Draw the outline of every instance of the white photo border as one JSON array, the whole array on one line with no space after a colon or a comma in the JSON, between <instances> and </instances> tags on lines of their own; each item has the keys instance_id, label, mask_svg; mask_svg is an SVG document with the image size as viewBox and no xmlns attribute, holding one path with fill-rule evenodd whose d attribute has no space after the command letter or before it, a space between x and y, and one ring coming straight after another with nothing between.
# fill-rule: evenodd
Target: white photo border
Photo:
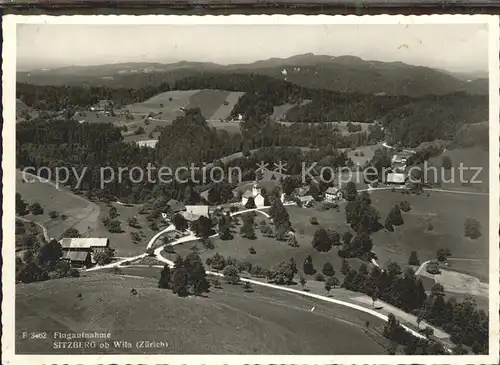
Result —
<instances>
[{"instance_id":1,"label":"white photo border","mask_svg":"<svg viewBox=\"0 0 500 365\"><path fill-rule=\"evenodd\" d=\"M500 109L499 94L499 56L499 17L495 15L427 15L421 16L385 15L366 16L292 15L239 15L217 16L177 16L155 15L138 16L128 15L90 15L58 16L35 15L31 16L7 15L3 17L3 78L2 82L3 100L3 205L2 227L3 233L2 255L3 259L2 275L3 279L2 326L2 353L5 364L38 364L42 363L75 364L122 364L129 363L156 364L160 363L177 364L264 364L269 363L320 364L499 364L499 336L499 205L499 113ZM409 24L484 24L488 26L489 36L489 132L490 194L489 215L489 351L489 355L428 355L424 356L386 355L203 355L27 355L15 354L15 270L14 243L15 211L15 121L16 57L17 53L16 26L21 23L36 24L74 24L169 25L221 25L276 25L295 24L308 25L331 24Z\"/></svg>"}]
</instances>

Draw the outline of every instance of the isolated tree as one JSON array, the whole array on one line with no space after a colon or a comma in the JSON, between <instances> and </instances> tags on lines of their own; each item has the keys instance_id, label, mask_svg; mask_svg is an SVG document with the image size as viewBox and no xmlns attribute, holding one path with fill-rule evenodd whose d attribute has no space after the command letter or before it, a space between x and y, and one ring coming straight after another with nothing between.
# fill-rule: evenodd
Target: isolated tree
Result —
<instances>
[{"instance_id":1,"label":"isolated tree","mask_svg":"<svg viewBox=\"0 0 500 365\"><path fill-rule=\"evenodd\" d=\"M430 337L434 335L434 330L430 327L429 326L425 327L422 331L422 332L429 341Z\"/></svg>"},{"instance_id":2,"label":"isolated tree","mask_svg":"<svg viewBox=\"0 0 500 365\"><path fill-rule=\"evenodd\" d=\"M299 282L302 288L303 290L307 282L307 280L301 275L299 279Z\"/></svg>"},{"instance_id":3,"label":"isolated tree","mask_svg":"<svg viewBox=\"0 0 500 365\"><path fill-rule=\"evenodd\" d=\"M306 275L313 275L317 272L316 271L313 264L311 255L308 255L304 261L303 266L303 270Z\"/></svg>"},{"instance_id":4,"label":"isolated tree","mask_svg":"<svg viewBox=\"0 0 500 365\"><path fill-rule=\"evenodd\" d=\"M189 295L188 284L188 273L184 266L184 261L179 255L175 262L172 276L171 285L172 292L180 297L184 297Z\"/></svg>"},{"instance_id":5,"label":"isolated tree","mask_svg":"<svg viewBox=\"0 0 500 365\"><path fill-rule=\"evenodd\" d=\"M283 227L287 231L291 226L289 218L290 218L289 214L278 197L272 200L269 211L269 215L273 220L275 227Z\"/></svg>"},{"instance_id":6,"label":"isolated tree","mask_svg":"<svg viewBox=\"0 0 500 365\"><path fill-rule=\"evenodd\" d=\"M256 237L255 231L254 228L254 218L252 217L245 217L244 220L243 224L240 230L240 234L244 237L248 239L255 239Z\"/></svg>"},{"instance_id":7,"label":"isolated tree","mask_svg":"<svg viewBox=\"0 0 500 365\"><path fill-rule=\"evenodd\" d=\"M115 219L112 219L108 221L106 225L109 232L114 233L119 233L123 232L123 229L121 227L121 223L119 220Z\"/></svg>"},{"instance_id":8,"label":"isolated tree","mask_svg":"<svg viewBox=\"0 0 500 365\"><path fill-rule=\"evenodd\" d=\"M327 279L330 283L333 288L335 288L339 286L340 285L340 281L337 276L330 276L332 277L328 277L328 279Z\"/></svg>"},{"instance_id":9,"label":"isolated tree","mask_svg":"<svg viewBox=\"0 0 500 365\"><path fill-rule=\"evenodd\" d=\"M164 267L161 272L160 277L158 284L158 286L159 288L168 289L170 286L171 273L170 268L168 265L164 265Z\"/></svg>"},{"instance_id":10,"label":"isolated tree","mask_svg":"<svg viewBox=\"0 0 500 365\"><path fill-rule=\"evenodd\" d=\"M448 256L447 254L447 250L443 248L439 248L436 253L436 257L438 261L442 262L446 261Z\"/></svg>"},{"instance_id":11,"label":"isolated tree","mask_svg":"<svg viewBox=\"0 0 500 365\"><path fill-rule=\"evenodd\" d=\"M252 287L250 283L249 282L245 282L244 287L244 291L247 292L252 292Z\"/></svg>"},{"instance_id":12,"label":"isolated tree","mask_svg":"<svg viewBox=\"0 0 500 365\"><path fill-rule=\"evenodd\" d=\"M223 240L229 240L233 238L233 236L230 227L230 218L225 215L223 215L219 220L218 225L219 237Z\"/></svg>"},{"instance_id":13,"label":"isolated tree","mask_svg":"<svg viewBox=\"0 0 500 365\"><path fill-rule=\"evenodd\" d=\"M480 222L475 219L471 218L467 218L465 221L464 225L465 231L465 237L468 237L472 239L476 239L480 237L481 235L481 231L480 233L481 227Z\"/></svg>"},{"instance_id":14,"label":"isolated tree","mask_svg":"<svg viewBox=\"0 0 500 365\"><path fill-rule=\"evenodd\" d=\"M238 283L239 279L239 272L235 266L231 265L224 267L223 273L225 280L231 284L235 284Z\"/></svg>"},{"instance_id":15,"label":"isolated tree","mask_svg":"<svg viewBox=\"0 0 500 365\"><path fill-rule=\"evenodd\" d=\"M342 275L346 276L347 275L348 275L351 270L349 263L346 259L344 259L342 260L341 271Z\"/></svg>"},{"instance_id":16,"label":"isolated tree","mask_svg":"<svg viewBox=\"0 0 500 365\"><path fill-rule=\"evenodd\" d=\"M109 211L108 216L112 219L114 219L119 216L118 211L117 213L117 208L115 207L111 207Z\"/></svg>"},{"instance_id":17,"label":"isolated tree","mask_svg":"<svg viewBox=\"0 0 500 365\"><path fill-rule=\"evenodd\" d=\"M399 204L400 209L404 212L409 212L411 210L411 206L409 202L408 201L404 201Z\"/></svg>"},{"instance_id":18,"label":"isolated tree","mask_svg":"<svg viewBox=\"0 0 500 365\"><path fill-rule=\"evenodd\" d=\"M212 258L211 262L211 266L215 269L218 270L222 270L225 268L226 264L226 262L223 256L218 253L216 253Z\"/></svg>"},{"instance_id":19,"label":"isolated tree","mask_svg":"<svg viewBox=\"0 0 500 365\"><path fill-rule=\"evenodd\" d=\"M394 226L399 226L405 223L402 217L401 211L398 205L396 204L391 210L388 215L387 219L390 220L391 224Z\"/></svg>"},{"instance_id":20,"label":"isolated tree","mask_svg":"<svg viewBox=\"0 0 500 365\"><path fill-rule=\"evenodd\" d=\"M209 291L210 284L207 278L205 268L200 257L197 253L193 252L186 256L184 263L184 267L186 270L188 277L188 281L187 285L192 291L194 295L200 295Z\"/></svg>"},{"instance_id":21,"label":"isolated tree","mask_svg":"<svg viewBox=\"0 0 500 365\"><path fill-rule=\"evenodd\" d=\"M357 188L355 183L351 181L349 181L346 185L346 193L345 197L347 201L354 201L357 195Z\"/></svg>"},{"instance_id":22,"label":"isolated tree","mask_svg":"<svg viewBox=\"0 0 500 365\"><path fill-rule=\"evenodd\" d=\"M114 250L108 248L103 251L98 252L94 254L94 259L98 265L103 265L107 264L111 262L114 256Z\"/></svg>"},{"instance_id":23,"label":"isolated tree","mask_svg":"<svg viewBox=\"0 0 500 365\"><path fill-rule=\"evenodd\" d=\"M408 260L408 264L411 265L417 266L420 265L420 261L417 255L417 252L415 251L411 251L410 256Z\"/></svg>"},{"instance_id":24,"label":"isolated tree","mask_svg":"<svg viewBox=\"0 0 500 365\"><path fill-rule=\"evenodd\" d=\"M442 157L442 168L448 170L452 168L452 161L450 157L450 156L446 156L448 155Z\"/></svg>"},{"instance_id":25,"label":"isolated tree","mask_svg":"<svg viewBox=\"0 0 500 365\"><path fill-rule=\"evenodd\" d=\"M141 228L141 226L138 221L138 220L135 216L128 219L128 224L130 227L137 228Z\"/></svg>"},{"instance_id":26,"label":"isolated tree","mask_svg":"<svg viewBox=\"0 0 500 365\"><path fill-rule=\"evenodd\" d=\"M292 282L294 277L297 272L297 268L292 257L289 261L283 261L274 268L270 270L267 276L268 280L273 282L279 285L287 285Z\"/></svg>"},{"instance_id":27,"label":"isolated tree","mask_svg":"<svg viewBox=\"0 0 500 365\"><path fill-rule=\"evenodd\" d=\"M44 211L40 204L41 203L35 202L30 205L29 209L33 215L39 215L43 214Z\"/></svg>"},{"instance_id":28,"label":"isolated tree","mask_svg":"<svg viewBox=\"0 0 500 365\"><path fill-rule=\"evenodd\" d=\"M49 213L49 217L52 219L56 219L58 216L59 215L58 212L54 211L50 211Z\"/></svg>"},{"instance_id":29,"label":"isolated tree","mask_svg":"<svg viewBox=\"0 0 500 365\"><path fill-rule=\"evenodd\" d=\"M322 272L325 276L330 277L335 275L335 271L331 263L330 262L326 262L328 263L325 263L322 269Z\"/></svg>"},{"instance_id":30,"label":"isolated tree","mask_svg":"<svg viewBox=\"0 0 500 365\"><path fill-rule=\"evenodd\" d=\"M27 212L26 211L28 205L22 198L21 194L17 193L16 194L15 206L16 214L20 216L24 216Z\"/></svg>"},{"instance_id":31,"label":"isolated tree","mask_svg":"<svg viewBox=\"0 0 500 365\"><path fill-rule=\"evenodd\" d=\"M188 224L184 217L180 214L178 214L178 213L174 215L172 220L174 225L176 229L182 231L188 228Z\"/></svg>"},{"instance_id":32,"label":"isolated tree","mask_svg":"<svg viewBox=\"0 0 500 365\"><path fill-rule=\"evenodd\" d=\"M322 252L327 252L331 249L332 245L332 242L331 242L325 229L323 228L318 228L313 236L312 245L317 251Z\"/></svg>"},{"instance_id":33,"label":"isolated tree","mask_svg":"<svg viewBox=\"0 0 500 365\"><path fill-rule=\"evenodd\" d=\"M328 295L329 295L332 288L332 286L331 282L327 279L325 283L325 290L327 291Z\"/></svg>"},{"instance_id":34,"label":"isolated tree","mask_svg":"<svg viewBox=\"0 0 500 365\"><path fill-rule=\"evenodd\" d=\"M253 197L249 197L245 205L245 208L250 209L255 209L256 207L255 202Z\"/></svg>"},{"instance_id":35,"label":"isolated tree","mask_svg":"<svg viewBox=\"0 0 500 365\"><path fill-rule=\"evenodd\" d=\"M295 235L296 234L290 234L287 241L289 246L294 247L299 247L298 241Z\"/></svg>"},{"instance_id":36,"label":"isolated tree","mask_svg":"<svg viewBox=\"0 0 500 365\"><path fill-rule=\"evenodd\" d=\"M443 297L445 294L443 285L439 284L440 283L435 283L431 288L431 295L435 297L439 297L437 296Z\"/></svg>"}]
</instances>

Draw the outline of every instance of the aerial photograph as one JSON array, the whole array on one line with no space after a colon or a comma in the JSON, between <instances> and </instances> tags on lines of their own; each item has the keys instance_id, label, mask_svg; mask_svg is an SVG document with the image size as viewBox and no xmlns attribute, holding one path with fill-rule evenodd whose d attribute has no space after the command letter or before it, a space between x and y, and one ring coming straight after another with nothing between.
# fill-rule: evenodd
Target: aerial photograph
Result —
<instances>
[{"instance_id":1,"label":"aerial photograph","mask_svg":"<svg viewBox=\"0 0 500 365\"><path fill-rule=\"evenodd\" d=\"M15 94L15 354L28 355L132 354L301 355L489 355L489 281L490 239L488 26L484 24L231 24L25 24L17 24Z\"/></svg>"}]
</instances>

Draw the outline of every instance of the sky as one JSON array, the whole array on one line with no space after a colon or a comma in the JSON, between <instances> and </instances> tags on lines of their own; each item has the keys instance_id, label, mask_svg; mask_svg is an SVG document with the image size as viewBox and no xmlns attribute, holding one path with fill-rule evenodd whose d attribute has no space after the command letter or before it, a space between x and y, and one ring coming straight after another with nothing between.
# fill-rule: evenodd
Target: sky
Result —
<instances>
[{"instance_id":1,"label":"sky","mask_svg":"<svg viewBox=\"0 0 500 365\"><path fill-rule=\"evenodd\" d=\"M17 28L17 70L53 68L75 65L94 65L127 62L148 62L171 63L184 60L210 62L222 64L248 63L273 57L284 58L299 54L310 53L335 56L352 55L368 60L375 60L392 62L399 61L415 65L444 69L454 72L480 72L488 70L488 31L486 25L473 24L385 25L103 25L19 24Z\"/></svg>"}]
</instances>

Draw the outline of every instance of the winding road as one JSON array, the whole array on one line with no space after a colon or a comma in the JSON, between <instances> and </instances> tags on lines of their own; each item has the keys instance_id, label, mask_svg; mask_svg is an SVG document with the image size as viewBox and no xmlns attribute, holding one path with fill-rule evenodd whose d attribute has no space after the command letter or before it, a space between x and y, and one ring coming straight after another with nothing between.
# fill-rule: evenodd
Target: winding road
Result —
<instances>
[{"instance_id":1,"label":"winding road","mask_svg":"<svg viewBox=\"0 0 500 365\"><path fill-rule=\"evenodd\" d=\"M39 223L35 221L24 218L16 215L15 218L18 220L29 223L33 223L40 227L42 230L44 237L44 238L47 243L50 239L46 227Z\"/></svg>"}]
</instances>

